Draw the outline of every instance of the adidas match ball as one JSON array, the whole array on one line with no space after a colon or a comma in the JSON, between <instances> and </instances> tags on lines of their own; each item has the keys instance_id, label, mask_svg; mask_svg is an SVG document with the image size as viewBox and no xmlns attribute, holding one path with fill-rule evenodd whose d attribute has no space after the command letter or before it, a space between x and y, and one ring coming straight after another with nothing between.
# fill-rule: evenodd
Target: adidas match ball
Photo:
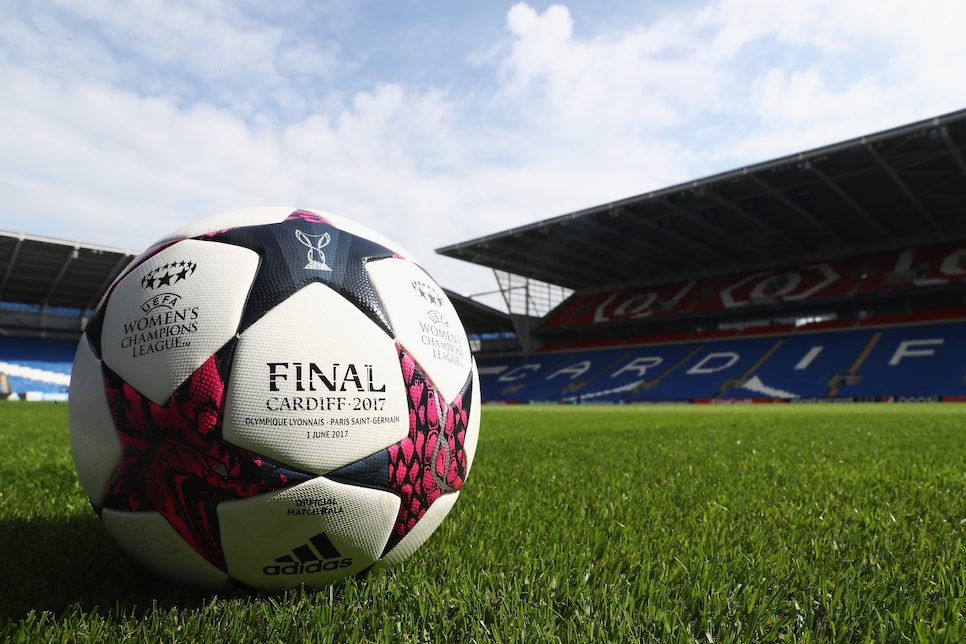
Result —
<instances>
[{"instance_id":1,"label":"adidas match ball","mask_svg":"<svg viewBox=\"0 0 966 644\"><path fill-rule=\"evenodd\" d=\"M166 578L217 588L233 581L272 592L300 585L321 586L405 559L426 541L455 504L471 466L479 432L480 400L477 370L455 308L441 289L406 251L366 227L324 212L262 207L219 215L175 231L135 259L110 287L88 323L75 355L69 398L70 443L80 481L108 532L134 558Z\"/></svg>"}]
</instances>

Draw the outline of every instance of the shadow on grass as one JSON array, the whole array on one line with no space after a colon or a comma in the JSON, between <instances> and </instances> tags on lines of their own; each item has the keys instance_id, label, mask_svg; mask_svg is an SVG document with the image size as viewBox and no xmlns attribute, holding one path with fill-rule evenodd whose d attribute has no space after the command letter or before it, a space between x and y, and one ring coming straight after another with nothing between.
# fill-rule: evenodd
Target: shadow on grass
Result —
<instances>
[{"instance_id":1,"label":"shadow on grass","mask_svg":"<svg viewBox=\"0 0 966 644\"><path fill-rule=\"evenodd\" d=\"M189 608L204 603L216 595L212 592L169 582L144 569L115 543L97 519L92 515L65 519L7 519L0 524L0 623L17 622L33 611L60 615L69 610L95 611L102 615L123 616L140 616L151 610L175 608Z\"/></svg>"}]
</instances>

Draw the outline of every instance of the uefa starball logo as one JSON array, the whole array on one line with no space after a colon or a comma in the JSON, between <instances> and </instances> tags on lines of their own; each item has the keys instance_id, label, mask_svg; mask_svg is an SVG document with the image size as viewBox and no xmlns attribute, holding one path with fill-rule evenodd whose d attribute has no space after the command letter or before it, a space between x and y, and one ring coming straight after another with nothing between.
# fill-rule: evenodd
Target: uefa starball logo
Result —
<instances>
[{"instance_id":1,"label":"uefa starball logo","mask_svg":"<svg viewBox=\"0 0 966 644\"><path fill-rule=\"evenodd\" d=\"M411 283L413 291L419 295L424 300L436 306L442 306L444 301L443 296L439 289L432 285L422 281L416 280Z\"/></svg>"},{"instance_id":2,"label":"uefa starball logo","mask_svg":"<svg viewBox=\"0 0 966 644\"><path fill-rule=\"evenodd\" d=\"M147 314L156 309L173 310L177 308L182 296L171 288L186 280L190 276L194 274L198 267L197 263L183 259L165 263L150 270L141 278L141 287L151 295L140 306L142 313Z\"/></svg>"},{"instance_id":3,"label":"uefa starball logo","mask_svg":"<svg viewBox=\"0 0 966 644\"><path fill-rule=\"evenodd\" d=\"M186 279L196 271L197 264L190 261L180 260L178 261L166 263L149 271L141 280L142 287L146 290L173 286Z\"/></svg>"}]
</instances>

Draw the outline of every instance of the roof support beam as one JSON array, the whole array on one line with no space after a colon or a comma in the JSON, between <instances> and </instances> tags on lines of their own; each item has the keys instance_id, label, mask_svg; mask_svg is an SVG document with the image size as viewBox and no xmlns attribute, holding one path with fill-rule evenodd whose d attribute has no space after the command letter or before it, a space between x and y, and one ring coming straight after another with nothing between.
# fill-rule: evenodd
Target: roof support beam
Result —
<instances>
[{"instance_id":1,"label":"roof support beam","mask_svg":"<svg viewBox=\"0 0 966 644\"><path fill-rule=\"evenodd\" d=\"M42 300L42 304L46 307L52 295L58 287L74 259L76 259L79 255L79 247L75 245L65 259L58 273L52 281L47 291Z\"/></svg>"},{"instance_id":2,"label":"roof support beam","mask_svg":"<svg viewBox=\"0 0 966 644\"><path fill-rule=\"evenodd\" d=\"M720 207L726 208L746 219L753 221L759 226L779 238L796 247L811 256L811 253L807 247L798 240L791 236L787 235L777 228L768 224L759 217L750 214L722 196L710 186L706 188L706 193L712 197Z\"/></svg>"},{"instance_id":3,"label":"roof support beam","mask_svg":"<svg viewBox=\"0 0 966 644\"><path fill-rule=\"evenodd\" d=\"M952 140L947 127L943 126L941 129L941 133L947 150L953 159L959 170L962 178L966 179L966 164L961 153Z\"/></svg>"},{"instance_id":4,"label":"roof support beam","mask_svg":"<svg viewBox=\"0 0 966 644\"><path fill-rule=\"evenodd\" d=\"M912 191L895 171L882 157L876 150L873 145L865 144L865 149L894 184L913 206L923 220L929 223L934 232L941 233L941 228L918 199Z\"/></svg>"},{"instance_id":5,"label":"roof support beam","mask_svg":"<svg viewBox=\"0 0 966 644\"><path fill-rule=\"evenodd\" d=\"M96 290L93 298L87 302L84 308L86 312L94 309L104 294L113 282L115 277L119 275L121 271L134 257L133 255L119 255L117 260L111 271L101 283Z\"/></svg>"},{"instance_id":6,"label":"roof support beam","mask_svg":"<svg viewBox=\"0 0 966 644\"><path fill-rule=\"evenodd\" d=\"M24 236L20 235L16 243L4 273L2 282L0 282L0 301L2 301L5 290L11 276L19 254L24 244Z\"/></svg>"},{"instance_id":7,"label":"roof support beam","mask_svg":"<svg viewBox=\"0 0 966 644\"><path fill-rule=\"evenodd\" d=\"M680 259L676 256L668 253L664 250L648 242L636 238L632 239L623 238L622 243L628 245L628 248L620 247L616 245L610 247L610 255L618 256L626 250L630 250L635 252L633 259L636 265L646 266L647 270L651 270L659 272L666 270L667 266L651 259L655 255L660 255L674 259ZM642 256L640 253L647 254L647 257Z\"/></svg>"},{"instance_id":8,"label":"roof support beam","mask_svg":"<svg viewBox=\"0 0 966 644\"><path fill-rule=\"evenodd\" d=\"M868 211L855 201L838 183L834 181L813 163L809 163L809 170L823 183L823 185L833 192L855 212L861 216L870 226L876 229L886 238L894 242L894 236Z\"/></svg>"},{"instance_id":9,"label":"roof support beam","mask_svg":"<svg viewBox=\"0 0 966 644\"><path fill-rule=\"evenodd\" d=\"M709 231L716 236L725 237L729 239L731 243L741 248L744 253L755 255L762 257L764 254L759 250L747 244L741 237L722 227L714 225L706 221L701 217L696 215L691 211L681 207L666 199L659 200L662 207L666 208L676 215L681 216ZM742 262L733 256L727 258L735 262L740 265Z\"/></svg>"},{"instance_id":10,"label":"roof support beam","mask_svg":"<svg viewBox=\"0 0 966 644\"><path fill-rule=\"evenodd\" d=\"M483 264L510 273L522 275L515 267L522 264L528 267L527 275L551 284L561 285L571 288L580 288L589 278L585 265L587 257L576 252L565 242L558 245L553 252L553 258L548 262L542 262L539 249L526 248L513 251L509 253L504 248L499 255L493 257L494 261ZM554 260L565 259L566 269ZM505 258L510 261L501 261Z\"/></svg>"},{"instance_id":11,"label":"roof support beam","mask_svg":"<svg viewBox=\"0 0 966 644\"><path fill-rule=\"evenodd\" d=\"M667 248L637 236L621 238L621 243L635 247L654 256L660 256L675 262L679 262L696 269L706 269L707 265L694 260L693 256L687 256L667 250ZM700 245L673 231L659 228L654 222L641 217L635 217L634 213L624 210L634 224L642 224L650 230L655 230L660 234L672 237L680 243L704 250ZM605 245L604 250L609 254L613 254L625 249L615 245ZM667 269L667 265L662 263L646 262L659 271Z\"/></svg>"},{"instance_id":12,"label":"roof support beam","mask_svg":"<svg viewBox=\"0 0 966 644\"><path fill-rule=\"evenodd\" d=\"M820 229L830 237L838 242L847 246L849 245L848 241L843 238L827 226L821 221L817 219L805 210L761 178L758 174L750 174L748 178L757 186L764 190L783 205L808 221L814 226Z\"/></svg>"},{"instance_id":13,"label":"roof support beam","mask_svg":"<svg viewBox=\"0 0 966 644\"><path fill-rule=\"evenodd\" d=\"M729 261L733 261L733 257L726 256L714 249L702 244L693 241L685 236L678 233L670 229L663 229L658 226L652 221L648 221L644 223L651 228L657 230L662 234L672 237L680 244L694 249L702 254L711 253L718 257ZM707 271L709 268L707 262L695 261L694 258L702 256L700 254L692 255L674 254L675 258L679 260L690 259L686 263L699 269Z\"/></svg>"}]
</instances>

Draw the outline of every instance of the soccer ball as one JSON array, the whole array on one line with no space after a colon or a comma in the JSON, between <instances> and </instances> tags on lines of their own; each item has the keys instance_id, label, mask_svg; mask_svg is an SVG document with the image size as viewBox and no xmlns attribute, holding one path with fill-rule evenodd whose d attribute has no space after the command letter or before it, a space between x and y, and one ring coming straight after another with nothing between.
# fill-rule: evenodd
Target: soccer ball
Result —
<instances>
[{"instance_id":1,"label":"soccer ball","mask_svg":"<svg viewBox=\"0 0 966 644\"><path fill-rule=\"evenodd\" d=\"M177 230L137 257L112 284L90 319L75 355L69 398L70 443L80 481L110 535L137 560L165 577L216 588L233 581L272 592L300 585L318 587L403 560L423 544L453 507L472 464L479 432L480 402L478 374L464 330L448 297L409 254L374 231L346 219L318 211L262 207L222 214Z\"/></svg>"}]
</instances>

